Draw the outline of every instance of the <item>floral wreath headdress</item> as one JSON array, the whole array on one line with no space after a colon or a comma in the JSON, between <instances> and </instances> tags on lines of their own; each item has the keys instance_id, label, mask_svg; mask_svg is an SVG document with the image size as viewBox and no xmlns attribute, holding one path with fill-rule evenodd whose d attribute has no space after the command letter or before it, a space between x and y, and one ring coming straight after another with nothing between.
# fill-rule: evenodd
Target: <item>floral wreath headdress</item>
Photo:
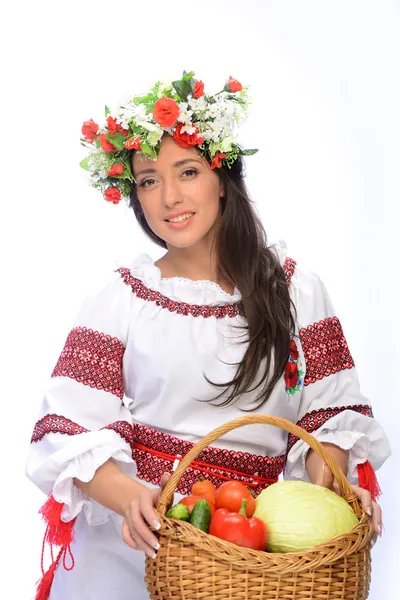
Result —
<instances>
[{"instance_id":1,"label":"floral wreath headdress","mask_svg":"<svg viewBox=\"0 0 400 600\"><path fill-rule=\"evenodd\" d=\"M221 91L213 95L205 94L203 82L194 78L194 72L183 72L182 79L172 82L158 81L146 95L136 96L120 106L113 115L109 108L105 107L106 123L101 127L91 119L83 123L81 144L90 149L89 155L81 161L80 166L91 173L91 186L101 191L107 201L118 204L122 198L128 201L131 191L131 186L134 181L131 165L131 151L136 150L155 160L160 150L160 143L164 132L170 134L178 145L184 148L197 146L200 152L209 163L212 169L225 165L229 167L233 164L239 155L253 155L257 149L245 150L238 146L234 133L235 127L245 120L249 104L248 89L238 81L230 77Z\"/></svg>"}]
</instances>

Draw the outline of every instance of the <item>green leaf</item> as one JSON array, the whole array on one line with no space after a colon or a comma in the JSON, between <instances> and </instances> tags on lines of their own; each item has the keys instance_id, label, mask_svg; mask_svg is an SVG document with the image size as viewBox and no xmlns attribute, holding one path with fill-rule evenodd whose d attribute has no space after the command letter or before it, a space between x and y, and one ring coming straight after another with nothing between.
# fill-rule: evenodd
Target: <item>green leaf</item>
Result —
<instances>
[{"instance_id":1,"label":"green leaf","mask_svg":"<svg viewBox=\"0 0 400 600\"><path fill-rule=\"evenodd\" d=\"M148 114L152 112L154 109L155 102L148 102L144 103L146 109L146 113Z\"/></svg>"},{"instance_id":2,"label":"green leaf","mask_svg":"<svg viewBox=\"0 0 400 600\"><path fill-rule=\"evenodd\" d=\"M131 121L129 124L129 126L132 133L132 134L137 135L142 135L143 132L141 127L138 126L134 124L133 125ZM132 136L129 133L128 138Z\"/></svg>"},{"instance_id":3,"label":"green leaf","mask_svg":"<svg viewBox=\"0 0 400 600\"><path fill-rule=\"evenodd\" d=\"M106 104L105 106L105 116L106 118L109 114L110 116L111 111L109 107Z\"/></svg>"},{"instance_id":4,"label":"green leaf","mask_svg":"<svg viewBox=\"0 0 400 600\"><path fill-rule=\"evenodd\" d=\"M135 96L133 99L133 100L136 105L140 104L144 104L152 102L156 102L157 98L151 93L148 94L144 96Z\"/></svg>"},{"instance_id":5,"label":"green leaf","mask_svg":"<svg viewBox=\"0 0 400 600\"><path fill-rule=\"evenodd\" d=\"M89 166L89 157L86 157L79 163L82 168L88 171L91 171L91 168Z\"/></svg>"},{"instance_id":6,"label":"green leaf","mask_svg":"<svg viewBox=\"0 0 400 600\"><path fill-rule=\"evenodd\" d=\"M235 96L231 95L230 97L229 95L229 100L230 100L237 103L242 105L246 105L246 103L247 103L245 99Z\"/></svg>"},{"instance_id":7,"label":"green leaf","mask_svg":"<svg viewBox=\"0 0 400 600\"><path fill-rule=\"evenodd\" d=\"M192 91L192 87L188 81L184 80L181 80L172 82L174 88L179 96L181 100L186 101L188 96Z\"/></svg>"},{"instance_id":8,"label":"green leaf","mask_svg":"<svg viewBox=\"0 0 400 600\"><path fill-rule=\"evenodd\" d=\"M126 139L121 133L117 132L113 135L112 135L108 132L106 135L106 139L111 143L119 150L123 150Z\"/></svg>"},{"instance_id":9,"label":"green leaf","mask_svg":"<svg viewBox=\"0 0 400 600\"><path fill-rule=\"evenodd\" d=\"M239 154L244 156L248 156L253 155L258 152L258 149L246 149L248 150L239 149Z\"/></svg>"},{"instance_id":10,"label":"green leaf","mask_svg":"<svg viewBox=\"0 0 400 600\"><path fill-rule=\"evenodd\" d=\"M185 71L184 70L182 80L185 81L189 81L194 77L195 73L195 72L192 71L188 73Z\"/></svg>"},{"instance_id":11,"label":"green leaf","mask_svg":"<svg viewBox=\"0 0 400 600\"><path fill-rule=\"evenodd\" d=\"M154 158L156 157L156 155L152 147L146 141L142 141L140 145L140 148L143 153L148 155Z\"/></svg>"}]
</instances>

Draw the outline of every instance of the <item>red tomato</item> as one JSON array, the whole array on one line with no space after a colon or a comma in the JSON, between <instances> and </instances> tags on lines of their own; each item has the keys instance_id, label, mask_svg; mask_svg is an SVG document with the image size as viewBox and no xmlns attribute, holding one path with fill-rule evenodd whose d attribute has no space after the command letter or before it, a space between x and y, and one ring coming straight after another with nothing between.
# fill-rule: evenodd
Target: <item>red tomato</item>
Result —
<instances>
[{"instance_id":1,"label":"red tomato","mask_svg":"<svg viewBox=\"0 0 400 600\"><path fill-rule=\"evenodd\" d=\"M216 509L225 508L230 512L239 512L243 499L247 500L246 511L247 517L250 517L254 513L256 505L255 500L248 489L241 482L235 481L227 481L218 488L216 492L215 505Z\"/></svg>"},{"instance_id":2,"label":"red tomato","mask_svg":"<svg viewBox=\"0 0 400 600\"><path fill-rule=\"evenodd\" d=\"M206 498L210 502L215 503L216 489L212 483L204 478L200 477L199 481L194 484L192 488L192 495L197 496L202 496Z\"/></svg>"},{"instance_id":3,"label":"red tomato","mask_svg":"<svg viewBox=\"0 0 400 600\"><path fill-rule=\"evenodd\" d=\"M215 513L215 509L216 511L215 505L212 501L211 503L208 498L204 496L198 496L190 495L181 499L181 500L178 502L188 506L190 513L191 513L195 504L200 500L204 499L208 501L210 508L211 516L212 518Z\"/></svg>"}]
</instances>

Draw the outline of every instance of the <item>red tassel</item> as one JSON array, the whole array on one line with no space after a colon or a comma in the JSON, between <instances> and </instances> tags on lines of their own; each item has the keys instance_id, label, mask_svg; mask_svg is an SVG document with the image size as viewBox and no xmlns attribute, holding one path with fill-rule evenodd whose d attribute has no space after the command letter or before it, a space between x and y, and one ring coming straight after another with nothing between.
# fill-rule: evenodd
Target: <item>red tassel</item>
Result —
<instances>
[{"instance_id":1,"label":"red tassel","mask_svg":"<svg viewBox=\"0 0 400 600\"><path fill-rule=\"evenodd\" d=\"M56 563L53 563L48 570L42 577L39 581L37 585L37 589L36 593L35 600L46 600L49 598L51 587L53 582Z\"/></svg>"},{"instance_id":2,"label":"red tassel","mask_svg":"<svg viewBox=\"0 0 400 600\"><path fill-rule=\"evenodd\" d=\"M382 493L381 489L378 482L375 472L370 462L367 461L357 466L358 474L359 486L367 490L371 493L372 499L376 502Z\"/></svg>"},{"instance_id":3,"label":"red tassel","mask_svg":"<svg viewBox=\"0 0 400 600\"><path fill-rule=\"evenodd\" d=\"M48 499L40 509L39 512L47 523L46 540L50 545L62 546L70 544L74 541L73 534L73 529L76 518L68 522L61 521L61 515L64 505L64 504L56 501L51 494Z\"/></svg>"},{"instance_id":4,"label":"red tassel","mask_svg":"<svg viewBox=\"0 0 400 600\"><path fill-rule=\"evenodd\" d=\"M41 560L42 576L37 585L35 600L48 600L54 577L55 570L59 562L61 557L63 557L63 565L66 570L71 570L74 565L74 559L69 545L74 541L73 530L76 518L68 522L62 522L61 515L64 505L56 501L51 494L39 511L47 525L43 540ZM50 544L52 563L45 573L43 568L44 550L46 542ZM52 545L62 546L56 559L53 558ZM66 554L68 550L71 558L71 566L67 568L66 561Z\"/></svg>"}]
</instances>

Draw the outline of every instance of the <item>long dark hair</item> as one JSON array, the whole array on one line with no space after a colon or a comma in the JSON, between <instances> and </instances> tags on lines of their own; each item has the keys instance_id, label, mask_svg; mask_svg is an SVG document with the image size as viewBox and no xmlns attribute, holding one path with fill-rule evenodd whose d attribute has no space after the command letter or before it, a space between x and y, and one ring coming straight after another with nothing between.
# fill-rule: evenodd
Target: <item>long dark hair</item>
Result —
<instances>
[{"instance_id":1,"label":"long dark hair","mask_svg":"<svg viewBox=\"0 0 400 600\"><path fill-rule=\"evenodd\" d=\"M289 293L289 285L284 272L275 253L268 249L267 236L260 219L256 213L244 183L244 168L241 156L229 168L223 167L215 171L223 182L225 196L221 200L221 216L214 241L220 276L225 280L234 282L241 294L243 307L247 322L244 328L247 334L241 343L248 343L248 347L233 379L225 383L213 383L204 375L207 381L217 387L225 389L209 402L217 400L230 388L229 396L218 406L224 406L234 403L242 394L260 388L251 410L260 407L269 397L276 384L283 374L289 357L291 340L294 335L296 318L291 311L291 304L296 316L296 310ZM142 230L154 242L163 248L167 248L165 241L158 237L149 227L145 218L138 199L136 186L133 182L130 198L130 205ZM274 367L271 377L270 373L272 363ZM260 364L264 366L260 376Z\"/></svg>"}]
</instances>

